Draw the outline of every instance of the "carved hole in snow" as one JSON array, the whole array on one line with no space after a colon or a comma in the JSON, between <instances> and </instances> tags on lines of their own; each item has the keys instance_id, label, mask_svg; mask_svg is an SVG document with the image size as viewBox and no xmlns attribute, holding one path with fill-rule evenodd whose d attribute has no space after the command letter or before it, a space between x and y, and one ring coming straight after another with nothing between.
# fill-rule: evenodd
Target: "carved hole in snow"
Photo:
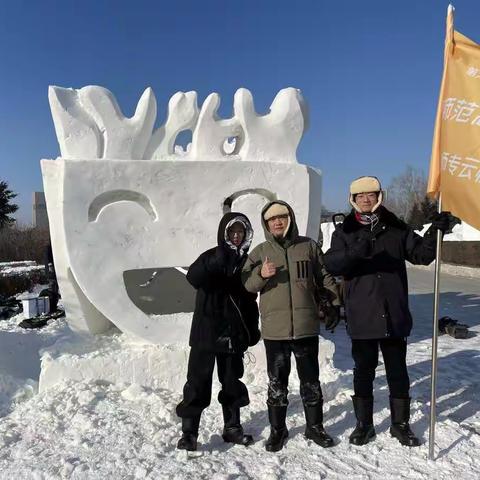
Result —
<instances>
[{"instance_id":1,"label":"carved hole in snow","mask_svg":"<svg viewBox=\"0 0 480 480\"><path fill-rule=\"evenodd\" d=\"M175 140L174 147L174 153L180 156L186 156L190 150L191 145L192 141L192 130L188 130L184 130L178 133Z\"/></svg>"},{"instance_id":2,"label":"carved hole in snow","mask_svg":"<svg viewBox=\"0 0 480 480\"><path fill-rule=\"evenodd\" d=\"M143 194L139 192L127 190L112 190L98 195L90 204L88 212L88 222L96 222L102 210L111 204L124 201L128 201L136 203L144 209L154 222L157 218L157 214L150 200Z\"/></svg>"},{"instance_id":3,"label":"carved hole in snow","mask_svg":"<svg viewBox=\"0 0 480 480\"><path fill-rule=\"evenodd\" d=\"M222 148L224 154L228 156L233 155L238 155L242 145L243 145L243 137L239 135L240 136L228 137L224 140L224 142Z\"/></svg>"},{"instance_id":4,"label":"carved hole in snow","mask_svg":"<svg viewBox=\"0 0 480 480\"><path fill-rule=\"evenodd\" d=\"M227 213L231 211L234 203L238 203L237 200L244 196L258 196L263 197L264 204L272 201L277 200L277 195L266 189L259 188L255 189L247 189L236 192L232 194L224 200L223 205L223 214Z\"/></svg>"},{"instance_id":5,"label":"carved hole in snow","mask_svg":"<svg viewBox=\"0 0 480 480\"><path fill-rule=\"evenodd\" d=\"M256 244L263 240L262 230L263 231L260 217L261 211L265 204L269 202L277 199L277 195L266 189L258 188L256 189L248 189L236 192L229 196L223 203L223 213L234 211L245 214L249 219L252 225L254 232L253 242Z\"/></svg>"}]
</instances>

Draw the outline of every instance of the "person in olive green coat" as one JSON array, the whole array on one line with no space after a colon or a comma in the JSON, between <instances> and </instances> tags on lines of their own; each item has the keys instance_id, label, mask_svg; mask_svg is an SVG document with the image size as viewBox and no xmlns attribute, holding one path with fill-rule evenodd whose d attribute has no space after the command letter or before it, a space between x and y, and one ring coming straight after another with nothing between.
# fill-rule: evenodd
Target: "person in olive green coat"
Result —
<instances>
[{"instance_id":1,"label":"person in olive green coat","mask_svg":"<svg viewBox=\"0 0 480 480\"><path fill-rule=\"evenodd\" d=\"M334 278L325 270L322 251L314 240L299 235L293 210L286 202L278 200L266 205L262 211L262 220L266 241L258 245L249 255L242 272L242 280L247 290L255 293L260 292L260 311L263 337L266 350L269 381L267 402L271 431L265 447L269 451L277 451L282 448L288 436L285 420L288 402L288 379L291 367L291 353L295 355L300 384L300 392L304 406L307 425L305 435L323 447L333 446L333 440L323 429L323 398L319 380L318 349L319 345L320 317L317 299L323 297L323 303L329 306L327 314L327 328L334 328L339 318L340 297Z\"/></svg>"}]
</instances>

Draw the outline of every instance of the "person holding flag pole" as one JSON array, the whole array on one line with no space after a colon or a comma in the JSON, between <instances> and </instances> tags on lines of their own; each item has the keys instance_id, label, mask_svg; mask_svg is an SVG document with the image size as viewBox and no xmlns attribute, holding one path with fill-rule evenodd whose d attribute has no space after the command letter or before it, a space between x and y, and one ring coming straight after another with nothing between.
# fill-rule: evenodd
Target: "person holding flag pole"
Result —
<instances>
[{"instance_id":1,"label":"person holding flag pole","mask_svg":"<svg viewBox=\"0 0 480 480\"><path fill-rule=\"evenodd\" d=\"M354 394L352 398L357 424L350 436L350 443L356 445L366 445L375 435L373 420L373 385L380 349L383 356L390 396L391 425L390 432L402 445L413 447L420 445L420 441L412 431L409 424L410 414L410 382L406 365L407 343L406 339L412 330L412 318L408 305L408 285L405 261L415 264L428 265L435 259L436 234L447 230L449 226L448 213L439 213L434 216L431 226L422 238L410 227L382 205L383 193L380 182L376 177L364 176L353 181L350 186L350 202L352 210L343 223L337 226L332 236L331 246L324 256L326 268L331 274L344 277L344 296L348 333L351 338L354 364Z\"/></svg>"},{"instance_id":2,"label":"person holding flag pole","mask_svg":"<svg viewBox=\"0 0 480 480\"><path fill-rule=\"evenodd\" d=\"M475 228L480 229L480 46L454 29L454 8L450 4L447 11L446 34L444 56L444 68L439 97L432 147L432 152L427 190L429 195L438 199L438 211L449 211ZM437 240L434 295L432 350L431 399L430 407L429 458L434 460L436 409L436 393L439 291L442 232L437 232Z\"/></svg>"}]
</instances>

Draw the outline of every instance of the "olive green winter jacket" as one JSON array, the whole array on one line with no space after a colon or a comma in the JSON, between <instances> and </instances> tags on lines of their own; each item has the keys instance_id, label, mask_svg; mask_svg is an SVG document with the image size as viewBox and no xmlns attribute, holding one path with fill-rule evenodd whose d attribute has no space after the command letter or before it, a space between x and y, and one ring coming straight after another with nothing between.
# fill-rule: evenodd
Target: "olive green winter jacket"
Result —
<instances>
[{"instance_id":1,"label":"olive green winter jacket","mask_svg":"<svg viewBox=\"0 0 480 480\"><path fill-rule=\"evenodd\" d=\"M271 340L286 340L318 335L320 328L319 309L315 298L323 297L333 305L340 305L340 298L334 278L326 271L321 250L315 241L306 237L299 236L294 214L290 206L282 200L268 203L262 210L261 219L265 234L266 241L258 245L249 255L242 272L242 280L247 290L255 293L260 292L260 309L263 338ZM269 232L268 227L263 218L265 211L275 202L284 205L289 209L291 222L286 237L279 241ZM262 278L260 272L266 256L277 268L276 274L268 279Z\"/></svg>"}]
</instances>

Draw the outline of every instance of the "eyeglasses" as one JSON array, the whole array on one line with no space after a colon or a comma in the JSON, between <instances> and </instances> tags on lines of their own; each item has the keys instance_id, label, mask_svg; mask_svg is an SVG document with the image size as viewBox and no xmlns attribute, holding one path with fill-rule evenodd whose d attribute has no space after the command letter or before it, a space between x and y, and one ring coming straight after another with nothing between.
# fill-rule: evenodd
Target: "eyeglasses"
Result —
<instances>
[{"instance_id":1,"label":"eyeglasses","mask_svg":"<svg viewBox=\"0 0 480 480\"><path fill-rule=\"evenodd\" d=\"M379 195L375 192L369 192L367 193L362 193L356 194L355 199L358 200L376 200L378 196Z\"/></svg>"}]
</instances>

